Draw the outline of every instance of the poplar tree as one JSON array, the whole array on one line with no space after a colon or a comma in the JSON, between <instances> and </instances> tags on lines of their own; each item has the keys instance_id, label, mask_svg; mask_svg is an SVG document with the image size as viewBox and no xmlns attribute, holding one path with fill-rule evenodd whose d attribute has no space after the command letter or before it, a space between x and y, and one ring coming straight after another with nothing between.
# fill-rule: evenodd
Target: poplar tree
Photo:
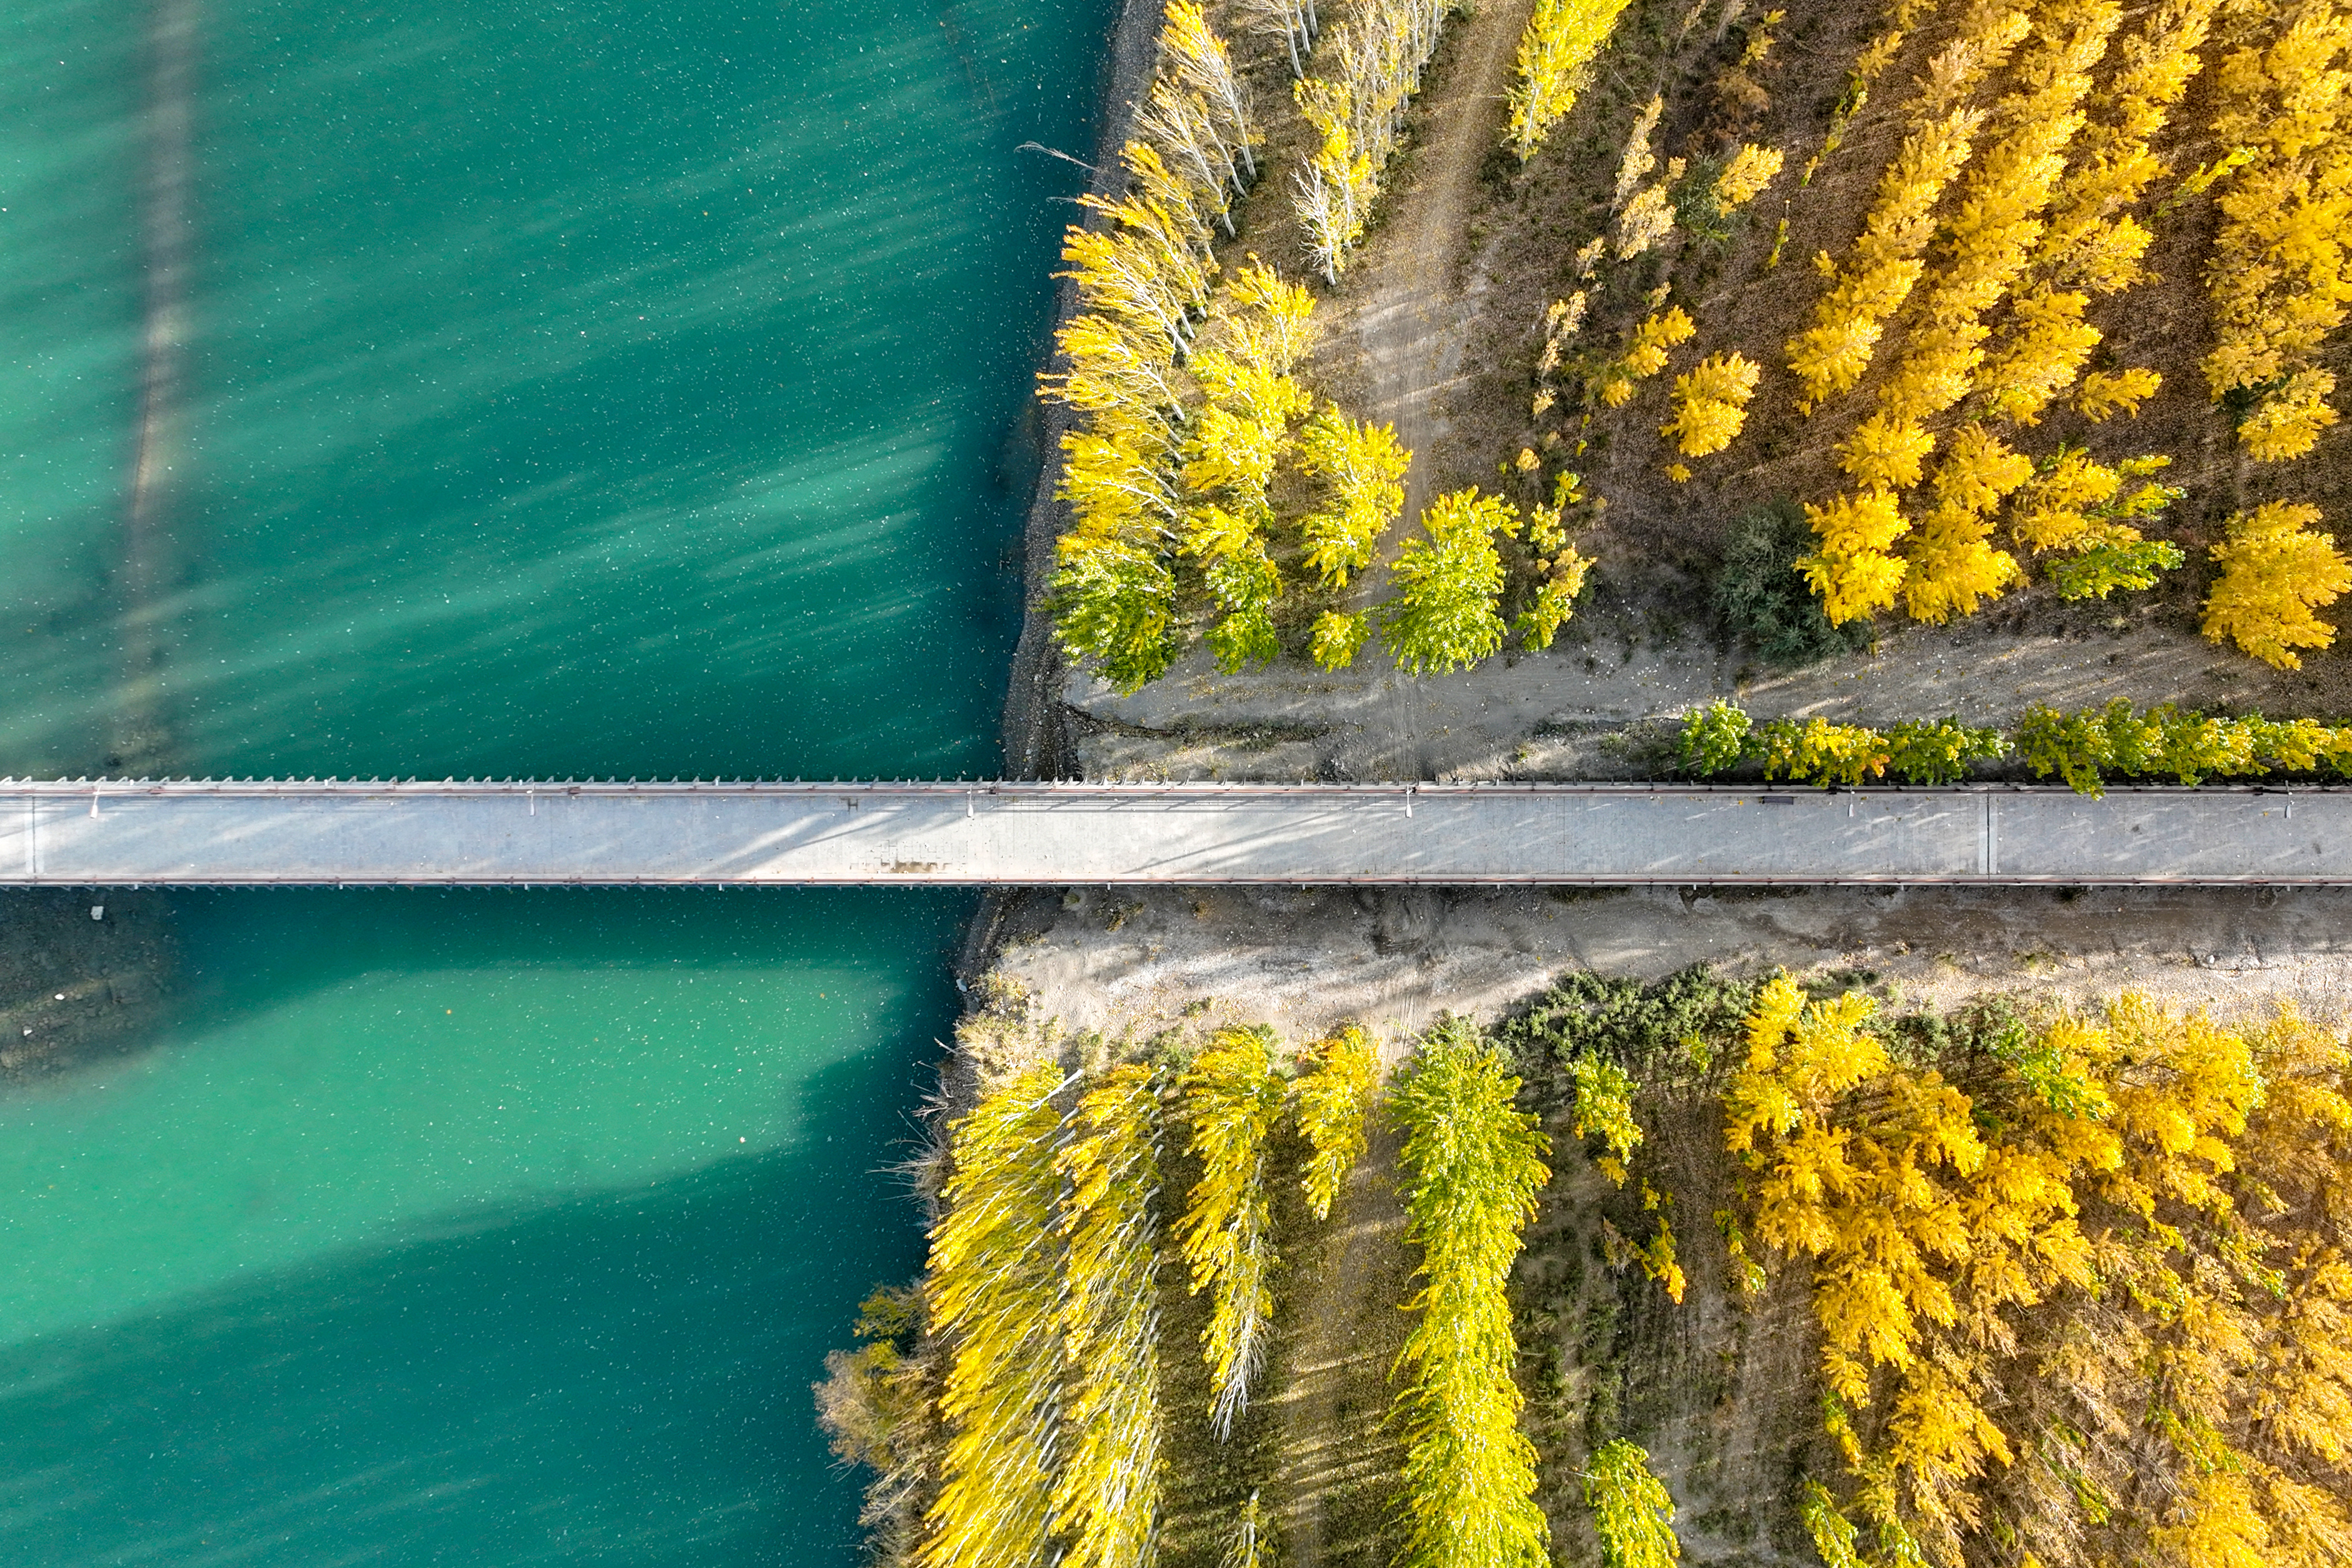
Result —
<instances>
[{"instance_id":1,"label":"poplar tree","mask_svg":"<svg viewBox=\"0 0 2352 1568\"><path fill-rule=\"evenodd\" d=\"M1349 1026L1307 1050L1301 1059L1311 1068L1298 1080L1295 1091L1297 1124L1310 1150L1300 1176L1308 1212L1318 1220L1327 1219L1343 1180L1368 1146L1367 1123L1379 1089L1380 1073L1377 1048L1360 1026Z\"/></svg>"},{"instance_id":2,"label":"poplar tree","mask_svg":"<svg viewBox=\"0 0 2352 1568\"><path fill-rule=\"evenodd\" d=\"M1337 405L1327 402L1303 427L1299 437L1300 469L1325 481L1327 506L1301 520L1307 563L1328 587L1345 587L1351 574L1372 564L1379 540L1401 513L1404 501L1403 480L1412 456L1396 441L1393 426L1350 422Z\"/></svg>"},{"instance_id":3,"label":"poplar tree","mask_svg":"<svg viewBox=\"0 0 2352 1568\"><path fill-rule=\"evenodd\" d=\"M1132 1064L1111 1068L1079 1099L1055 1166L1064 1184L1062 1212L1067 1248L1059 1311L1065 1377L1066 1450L1053 1492L1053 1527L1069 1542L1062 1562L1069 1568L1145 1568L1153 1559L1163 1479L1158 1315L1160 1094L1150 1069Z\"/></svg>"},{"instance_id":4,"label":"poplar tree","mask_svg":"<svg viewBox=\"0 0 2352 1568\"><path fill-rule=\"evenodd\" d=\"M931 1231L926 1288L929 1323L950 1345L939 1406L947 1430L938 1493L925 1513L928 1530L916 1552L922 1568L1027 1568L1046 1562L1054 1499L1063 1365L1056 1321L1063 1250L1055 1213L1057 1136L1061 1117L1051 1100L1064 1083L1058 1068L1044 1062L988 1095L950 1131L950 1173L940 1192L944 1209Z\"/></svg>"},{"instance_id":5,"label":"poplar tree","mask_svg":"<svg viewBox=\"0 0 2352 1568\"><path fill-rule=\"evenodd\" d=\"M1506 140L1523 165L1533 157L1550 128L1572 110L1595 58L1605 46L1628 0L1538 0L1516 56Z\"/></svg>"},{"instance_id":6,"label":"poplar tree","mask_svg":"<svg viewBox=\"0 0 2352 1568\"><path fill-rule=\"evenodd\" d=\"M1194 1292L1210 1291L1212 1316L1202 1339L1212 1384L1211 1426L1220 1441L1228 1436L1265 1358L1273 1307L1270 1280L1277 1261L1267 1189L1267 1142L1285 1103L1285 1084L1274 1072L1272 1030L1261 1026L1220 1030L1181 1074L1176 1086L1190 1132L1189 1151L1202 1165L1176 1230Z\"/></svg>"},{"instance_id":7,"label":"poplar tree","mask_svg":"<svg viewBox=\"0 0 2352 1568\"><path fill-rule=\"evenodd\" d=\"M1538 1193L1549 1180L1547 1139L1514 1101L1520 1081L1507 1072L1501 1052L1466 1020L1449 1016L1421 1041L1411 1072L1391 1096L1391 1110L1403 1131L1408 1242L1421 1248L1420 1289L1407 1308L1418 1314L1397 1366L1412 1379L1395 1406L1409 1443L1404 1471L1404 1510L1409 1531L1402 1568L1543 1568L1549 1562L1545 1517L1534 1502L1536 1452L1517 1425L1522 1400L1511 1373L1516 1352L1507 1283Z\"/></svg>"}]
</instances>

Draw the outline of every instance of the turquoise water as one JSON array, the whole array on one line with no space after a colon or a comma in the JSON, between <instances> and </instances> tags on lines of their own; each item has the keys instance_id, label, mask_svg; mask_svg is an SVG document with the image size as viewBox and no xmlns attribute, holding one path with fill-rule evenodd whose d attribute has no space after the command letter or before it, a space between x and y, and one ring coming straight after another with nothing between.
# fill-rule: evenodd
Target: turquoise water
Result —
<instances>
[{"instance_id":1,"label":"turquoise water","mask_svg":"<svg viewBox=\"0 0 2352 1568\"><path fill-rule=\"evenodd\" d=\"M114 574L139 398L142 41L121 5L32 0L0 42L0 772L86 773L108 745L127 616L152 616L165 647L168 765L185 773L772 775L987 773L1018 600L1016 529L1034 457L1018 439L1072 170L1017 145L1085 146L1108 4L452 5L374 15L325 5L205 0L199 34L187 462L167 518L173 570L155 603L122 605ZM971 902L961 895L614 893L220 893L175 901L184 970L175 1021L143 1050L0 1099L0 1562L35 1563L847 1563L854 1555L856 1479L830 1469L807 1394L863 1292L915 1267L919 1214L890 1171L954 1006L946 963Z\"/></svg>"}]
</instances>

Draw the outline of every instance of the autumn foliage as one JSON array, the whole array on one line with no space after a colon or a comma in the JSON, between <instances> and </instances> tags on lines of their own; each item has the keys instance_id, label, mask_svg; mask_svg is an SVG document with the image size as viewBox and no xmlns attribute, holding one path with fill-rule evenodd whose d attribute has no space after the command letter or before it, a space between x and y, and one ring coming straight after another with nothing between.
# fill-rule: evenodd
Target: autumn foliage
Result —
<instances>
[{"instance_id":1,"label":"autumn foliage","mask_svg":"<svg viewBox=\"0 0 2352 1568\"><path fill-rule=\"evenodd\" d=\"M1403 1480L1408 1537L1399 1568L1544 1568L1549 1562L1545 1517L1534 1503L1535 1452L1517 1426L1522 1398L1511 1373L1515 1351L1507 1281L1537 1194L1549 1179L1546 1138L1513 1102L1520 1081L1508 1073L1501 1052L1464 1019L1449 1019L1423 1040L1412 1070L1392 1095L1392 1110L1405 1135L1407 1240L1421 1249L1420 1290L1410 1306L1418 1315L1399 1365L1412 1379L1396 1406L1409 1444Z\"/></svg>"},{"instance_id":2,"label":"autumn foliage","mask_svg":"<svg viewBox=\"0 0 2352 1568\"><path fill-rule=\"evenodd\" d=\"M1822 1346L1825 1430L1846 1465L1842 1497L1812 1483L1798 1501L1825 1554L1852 1552L1857 1535L1890 1561L2068 1564L2143 1561L2195 1568L2338 1561L2352 1541L2344 1509L2342 1414L2352 1411L2352 1272L2340 1262L2347 1216L2335 1190L2352 1132L2343 1041L2283 1009L2269 1023L2239 1031L2126 994L2098 1013L1985 1023L1977 1050L1943 1068L1898 1060L1878 1036L1871 1001L1856 994L1813 1002L1783 976L1762 988L1749 1018L1748 1060L1725 1091L1727 1145L1748 1169L1749 1231L1770 1250L1809 1270Z\"/></svg>"},{"instance_id":3,"label":"autumn foliage","mask_svg":"<svg viewBox=\"0 0 2352 1568\"><path fill-rule=\"evenodd\" d=\"M2210 551L2221 571L2205 604L2203 631L2210 640L2232 639L2242 650L2277 668L2294 668L2301 665L2295 649L2326 647L2333 642L2334 627L2313 614L2352 588L2352 569L2329 535L2311 531L2321 517L2317 507L2273 501L2231 520L2224 541Z\"/></svg>"}]
</instances>

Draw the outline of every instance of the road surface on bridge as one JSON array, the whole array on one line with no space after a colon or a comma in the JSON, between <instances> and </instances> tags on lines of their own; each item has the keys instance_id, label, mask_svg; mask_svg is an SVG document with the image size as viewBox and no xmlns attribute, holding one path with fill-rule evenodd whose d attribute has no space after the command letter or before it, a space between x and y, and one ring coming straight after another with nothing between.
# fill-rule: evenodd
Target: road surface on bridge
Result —
<instances>
[{"instance_id":1,"label":"road surface on bridge","mask_svg":"<svg viewBox=\"0 0 2352 1568\"><path fill-rule=\"evenodd\" d=\"M2352 790L2227 787L2117 789L2096 800L2059 788L1988 786L1845 791L1728 786L1535 784L1310 785L893 783L0 782L0 885L995 885L1274 883L1788 884L1914 883L2061 884L2352 883Z\"/></svg>"}]
</instances>

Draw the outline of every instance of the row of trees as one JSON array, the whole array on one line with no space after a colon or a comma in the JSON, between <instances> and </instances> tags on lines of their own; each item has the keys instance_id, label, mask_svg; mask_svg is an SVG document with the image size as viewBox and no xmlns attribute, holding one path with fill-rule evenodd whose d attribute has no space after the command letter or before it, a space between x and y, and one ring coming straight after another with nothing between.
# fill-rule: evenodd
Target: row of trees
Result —
<instances>
[{"instance_id":1,"label":"row of trees","mask_svg":"<svg viewBox=\"0 0 2352 1568\"><path fill-rule=\"evenodd\" d=\"M1301 1053L1295 1077L1283 1070L1270 1029L1221 1030L1180 1073L1121 1064L1085 1080L1047 1062L1021 1072L987 1095L950 1129L941 1215L932 1231L923 1298L929 1331L947 1346L935 1405L944 1434L916 1561L938 1568L1013 1568L1043 1561L1049 1548L1083 1568L1145 1568L1155 1556L1164 1475L1160 1321L1162 1138L1172 1119L1200 1169L1173 1228L1192 1289L1211 1297L1202 1351L1212 1373L1211 1429L1222 1439L1244 1406L1267 1344L1276 1255L1271 1221L1271 1147L1280 1120L1292 1110L1308 1153L1298 1175L1310 1211L1321 1218L1362 1149L1379 1081L1376 1047L1360 1029L1347 1029Z\"/></svg>"},{"instance_id":2,"label":"row of trees","mask_svg":"<svg viewBox=\"0 0 2352 1568\"><path fill-rule=\"evenodd\" d=\"M1058 640L1124 691L1162 675L1182 647L1188 593L1203 592L1215 616L1205 638L1225 669L1272 659L1280 649L1273 612L1284 591L1274 493L1278 471L1289 463L1313 499L1297 531L1306 567L1330 588L1373 563L1378 539L1403 508L1402 478L1411 459L1390 428L1350 420L1332 404L1318 405L1296 374L1313 344L1313 297L1253 258L1219 287L1212 232L1255 175L1253 111L1226 47L1192 0L1178 0L1168 8L1157 71L1122 163L1129 186L1123 197L1082 196L1093 224L1070 228L1063 253L1081 306L1057 334L1061 367L1042 378L1041 395L1079 410L1086 423L1067 435L1058 494L1072 509L1050 591ZM1317 31L1312 5L1261 5L1250 14L1306 46ZM1370 625L1352 621L1317 637L1318 654L1353 656Z\"/></svg>"},{"instance_id":3,"label":"row of trees","mask_svg":"<svg viewBox=\"0 0 2352 1568\"><path fill-rule=\"evenodd\" d=\"M1159 64L1136 125L1140 135L1121 151L1129 188L1118 201L1089 194L1080 199L1092 222L1069 228L1062 253L1080 306L1056 335L1061 368L1041 378L1041 395L1077 409L1085 424L1063 437L1065 459L1057 494L1071 506L1072 524L1060 542L1053 591L1057 637L1123 689L1132 689L1162 673L1178 651L1176 557L1185 535L1186 499L1180 483L1181 452L1201 394L1186 366L1209 307L1217 266L1212 252L1212 224L1230 226L1230 205L1256 175L1253 146L1261 140L1227 48L1193 0L1171 0L1159 42Z\"/></svg>"},{"instance_id":4,"label":"row of trees","mask_svg":"<svg viewBox=\"0 0 2352 1568\"><path fill-rule=\"evenodd\" d=\"M2084 121L2082 101L2121 16L2118 0L2056 0L2035 12L2035 31L2016 65L2017 88L1994 106L1990 121L2003 132L1962 174L1958 205L1940 231L1946 236L1891 373L1879 384L1874 410L1837 448L1842 468L1895 524L1884 531L1890 541L1909 531L1892 498L1919 483L1937 438L1928 423L1955 406L1972 391L1991 330L1986 319L2021 275L2045 226L2043 216L2065 166L2065 150ZM1957 605L1996 595L2019 574L2014 559L1990 546L1991 519L1961 504L1971 490L1953 486L1928 514L1937 531L1909 560L1840 548L1835 538L1804 567L1836 622L1870 614L1895 603L1896 585L1910 578L1921 585L1911 612L1919 619L1942 619ZM1935 204L1917 205L1916 222L1930 222Z\"/></svg>"},{"instance_id":5,"label":"row of trees","mask_svg":"<svg viewBox=\"0 0 2352 1568\"><path fill-rule=\"evenodd\" d=\"M2165 168L2149 149L2203 63L2200 54L2220 0L2164 0L2131 36L2120 39L2109 54L2114 65L2078 135L2012 308L1976 382L1990 411L2016 424L2030 425L2078 378L2103 335L2083 319L2092 298L2119 291L2149 277L2140 264L2154 236L2131 212ZM2076 405L2095 421L2119 409L2130 411L2158 384L2155 372L2136 366L2116 374L2093 374Z\"/></svg>"},{"instance_id":6,"label":"row of trees","mask_svg":"<svg viewBox=\"0 0 2352 1568\"><path fill-rule=\"evenodd\" d=\"M2283 1010L2266 1025L2238 1031L2126 994L2095 1015L1983 1023L1962 1079L1896 1060L1875 1032L1868 997L1811 1001L1783 975L1764 987L1749 1017L1748 1058L1725 1089L1727 1147L1748 1165L1747 1221L1759 1242L1810 1270L1822 1347L1825 1426L1848 1471L1839 1492L1810 1480L1799 1506L1827 1563L1857 1562L1860 1538L1887 1562L2039 1562L2055 1568L2133 1560L2208 1568L2259 1562L2316 1567L2352 1551L2341 1418L2352 1410L2352 1268L2342 1263L2352 1212L2338 1193L2352 1141L2344 1040Z\"/></svg>"},{"instance_id":7,"label":"row of trees","mask_svg":"<svg viewBox=\"0 0 2352 1568\"><path fill-rule=\"evenodd\" d=\"M2352 777L2352 726L2330 726L2310 719L2226 718L2162 703L2137 713L2128 700L2117 700L2106 705L2066 712L2042 704L2028 709L2012 733L1959 724L1957 718L1904 721L1884 730L1820 719L1779 718L1759 727L1741 708L1718 700L1687 711L1675 747L1680 768L1696 777L1714 776L1748 763L1761 763L1766 779L1854 787L1885 776L1911 784L1944 784L1965 779L1972 763L2014 756L2040 778L2057 777L2080 793L2097 795L2110 778L2165 778L2190 786L2208 779L2321 773Z\"/></svg>"},{"instance_id":8,"label":"row of trees","mask_svg":"<svg viewBox=\"0 0 2352 1568\"><path fill-rule=\"evenodd\" d=\"M2352 261L2343 239L2352 211L2352 108L2344 89L2352 49L2352 18L2330 0L2287 0L2284 5L2242 8L2217 75L2222 106L2213 126L2223 145L2241 150L2243 161L2218 198L2222 218L2207 277L2218 342L2203 366L2214 399L2252 395L2252 405L2239 423L2239 438L2250 456L2265 462L2303 457L2338 416L2329 401L2335 375L2315 363L2322 344L2352 306Z\"/></svg>"},{"instance_id":9,"label":"row of trees","mask_svg":"<svg viewBox=\"0 0 2352 1568\"><path fill-rule=\"evenodd\" d=\"M1509 1073L1502 1052L1465 1020L1450 1017L1422 1040L1412 1071L1392 1096L1393 1113L1403 1130L1407 1238L1422 1249L1421 1289L1409 1306L1418 1314L1398 1366L1412 1379L1396 1404L1408 1444L1403 1503L1410 1533L1401 1561L1405 1568L1544 1568L1549 1562L1546 1519L1534 1501L1536 1453L1517 1424L1523 1401L1512 1374L1516 1351L1507 1282L1538 1192L1549 1179L1547 1139L1515 1101L1520 1080Z\"/></svg>"},{"instance_id":10,"label":"row of trees","mask_svg":"<svg viewBox=\"0 0 2352 1568\"><path fill-rule=\"evenodd\" d=\"M1349 252L1361 237L1398 142L1410 100L1417 91L1452 6L1451 0L1360 0L1347 20L1333 26L1318 52L1317 73L1293 84L1297 108L1319 135L1319 145L1294 178L1294 204L1306 255L1328 283L1337 283Z\"/></svg>"}]
</instances>

